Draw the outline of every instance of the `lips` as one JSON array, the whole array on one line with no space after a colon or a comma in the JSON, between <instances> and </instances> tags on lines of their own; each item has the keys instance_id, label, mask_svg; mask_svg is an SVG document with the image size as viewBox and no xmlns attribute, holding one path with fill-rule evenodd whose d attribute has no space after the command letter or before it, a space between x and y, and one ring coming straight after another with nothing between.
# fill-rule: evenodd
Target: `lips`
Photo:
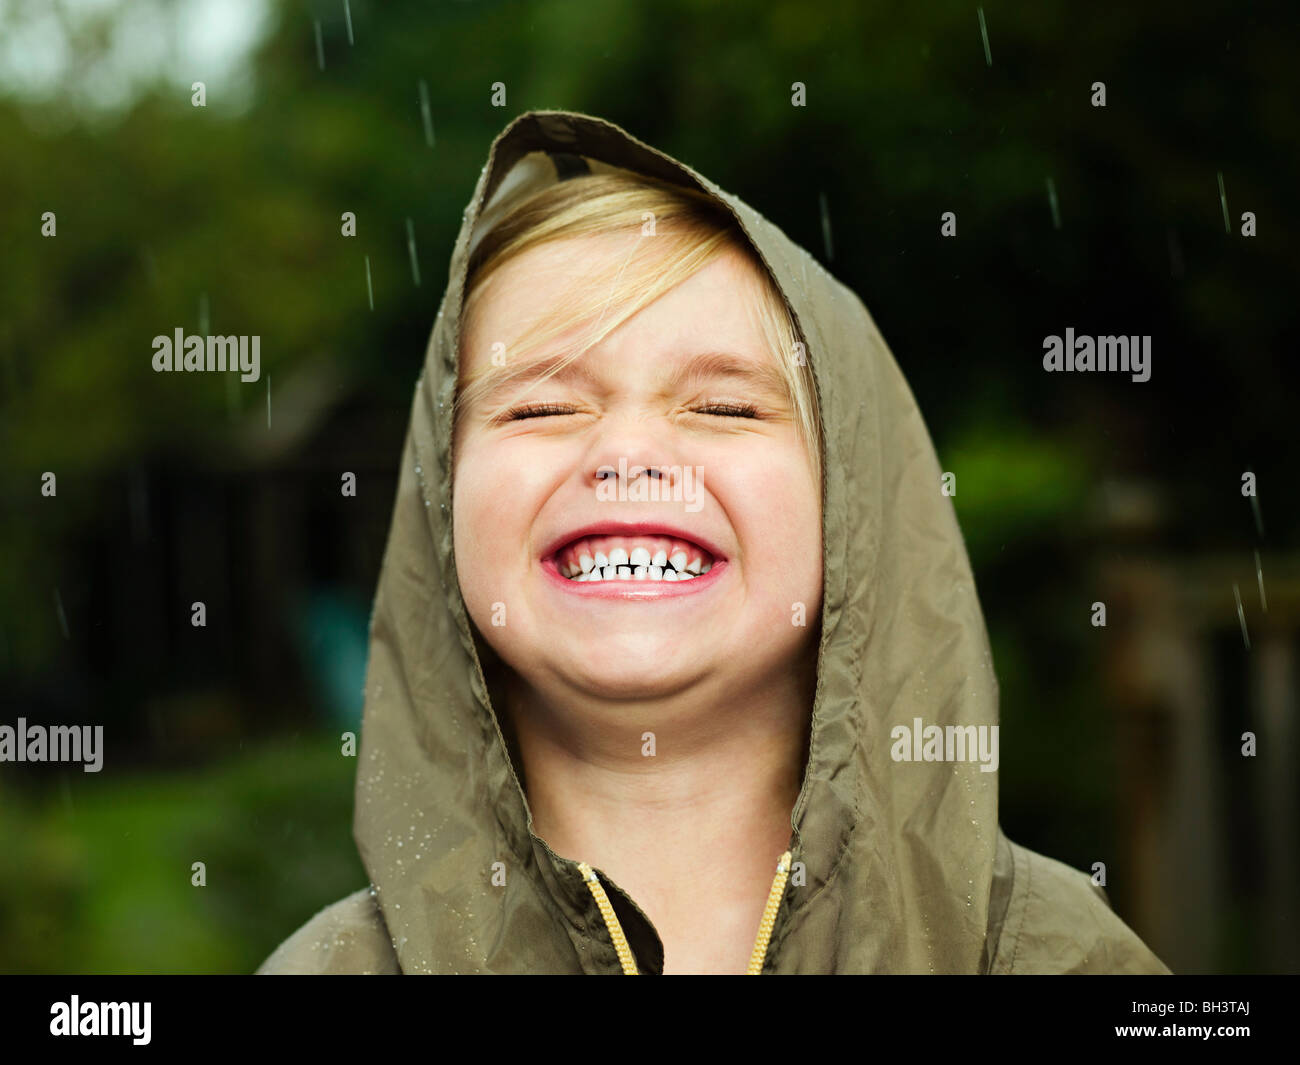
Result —
<instances>
[{"instance_id":1,"label":"lips","mask_svg":"<svg viewBox=\"0 0 1300 1065\"><path fill-rule=\"evenodd\" d=\"M661 583L689 582L707 574L724 559L716 548L680 530L664 526L607 524L575 530L563 537L543 555L543 563L560 577L575 583L585 583L618 580Z\"/></svg>"}]
</instances>

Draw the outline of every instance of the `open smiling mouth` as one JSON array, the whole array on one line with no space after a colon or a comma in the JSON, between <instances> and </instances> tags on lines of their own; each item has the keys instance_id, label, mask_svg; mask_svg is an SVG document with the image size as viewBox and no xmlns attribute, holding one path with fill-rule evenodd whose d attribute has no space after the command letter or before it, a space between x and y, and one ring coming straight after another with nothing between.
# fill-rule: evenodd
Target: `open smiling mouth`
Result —
<instances>
[{"instance_id":1,"label":"open smiling mouth","mask_svg":"<svg viewBox=\"0 0 1300 1065\"><path fill-rule=\"evenodd\" d=\"M651 586L665 590L674 585L685 586L725 567L724 560L710 549L673 531L651 530L628 532L598 530L585 532L569 539L543 558L543 566L556 577L571 585L605 582L633 582L649 591Z\"/></svg>"},{"instance_id":2,"label":"open smiling mouth","mask_svg":"<svg viewBox=\"0 0 1300 1065\"><path fill-rule=\"evenodd\" d=\"M692 579L710 571L713 563L713 555L697 545L676 538L603 536L585 538L566 547L556 555L556 566L561 575L575 581L624 580L678 581Z\"/></svg>"}]
</instances>

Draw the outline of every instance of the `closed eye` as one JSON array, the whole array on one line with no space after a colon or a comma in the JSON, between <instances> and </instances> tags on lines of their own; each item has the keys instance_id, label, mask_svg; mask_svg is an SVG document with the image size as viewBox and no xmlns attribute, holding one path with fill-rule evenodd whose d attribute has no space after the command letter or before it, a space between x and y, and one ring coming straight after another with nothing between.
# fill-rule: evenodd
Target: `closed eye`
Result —
<instances>
[{"instance_id":1,"label":"closed eye","mask_svg":"<svg viewBox=\"0 0 1300 1065\"><path fill-rule=\"evenodd\" d=\"M757 408L751 404L742 403L738 404L730 403L713 403L694 409L699 413L711 414L719 416L753 418L757 417Z\"/></svg>"},{"instance_id":2,"label":"closed eye","mask_svg":"<svg viewBox=\"0 0 1300 1065\"><path fill-rule=\"evenodd\" d=\"M551 403L542 403L522 406L510 409L501 415L498 420L505 422L558 415L570 414L574 412L572 407Z\"/></svg>"},{"instance_id":3,"label":"closed eye","mask_svg":"<svg viewBox=\"0 0 1300 1065\"><path fill-rule=\"evenodd\" d=\"M499 416L498 421L505 422L565 415L574 413L574 409L568 406L552 403L539 403L512 408ZM758 414L757 406L746 403L711 403L693 409L697 413L726 417L756 418Z\"/></svg>"}]
</instances>

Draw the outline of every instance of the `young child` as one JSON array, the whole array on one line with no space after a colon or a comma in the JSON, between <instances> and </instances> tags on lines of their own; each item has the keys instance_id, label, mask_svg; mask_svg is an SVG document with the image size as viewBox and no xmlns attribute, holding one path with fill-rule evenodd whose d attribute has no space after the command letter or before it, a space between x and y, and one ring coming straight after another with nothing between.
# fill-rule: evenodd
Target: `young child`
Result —
<instances>
[{"instance_id":1,"label":"young child","mask_svg":"<svg viewBox=\"0 0 1300 1065\"><path fill-rule=\"evenodd\" d=\"M663 973L848 973L1167 972L1082 873L1009 842L997 826L997 685L966 551L925 425L895 361L863 304L763 217L698 174L599 119L565 112L528 112L498 136L464 221L416 396L373 618L354 833L373 885L321 911L271 955L258 972Z\"/></svg>"}]
</instances>

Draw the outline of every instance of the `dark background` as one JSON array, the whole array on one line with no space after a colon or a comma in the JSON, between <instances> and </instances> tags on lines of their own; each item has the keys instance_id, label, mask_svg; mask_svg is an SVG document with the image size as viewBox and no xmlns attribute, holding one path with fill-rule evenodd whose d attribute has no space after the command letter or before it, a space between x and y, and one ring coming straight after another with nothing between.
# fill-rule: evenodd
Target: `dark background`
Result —
<instances>
[{"instance_id":1,"label":"dark background","mask_svg":"<svg viewBox=\"0 0 1300 1065\"><path fill-rule=\"evenodd\" d=\"M1298 25L1292 3L1013 4L804 2L440 3L293 0L9 2L0 15L0 720L106 725L105 768L0 765L0 970L22 972L248 972L310 914L367 882L350 837L354 759L340 756L340 734L359 723L369 609L384 545L403 433L456 232L493 136L521 110L552 107L595 113L688 163L773 219L863 297L912 385L956 492L1002 689L1001 821L1010 838L1088 871L1101 861L1115 908L1177 972L1300 971L1296 690L1300 587L1295 486ZM260 381L151 371L153 336L186 332L261 335ZM1071 326L1080 334L1152 335L1152 378L1043 372L1043 338ZM940 237L942 212L957 213L957 238ZM207 887L191 887L192 862L206 862ZM357 497L340 495L342 472L357 474ZM342 212L356 213L356 237L340 235ZM207 626L191 626L192 602L206 603ZM1257 756L1242 757L1242 732L1257 734ZM44 211L56 212L57 237L41 236ZM205 82L206 107L191 106L192 82ZM1107 626L1092 625L1092 603L1107 603ZM1258 497L1242 496L1244 472L1256 473ZM41 496L44 472L57 474L57 496Z\"/></svg>"}]
</instances>

